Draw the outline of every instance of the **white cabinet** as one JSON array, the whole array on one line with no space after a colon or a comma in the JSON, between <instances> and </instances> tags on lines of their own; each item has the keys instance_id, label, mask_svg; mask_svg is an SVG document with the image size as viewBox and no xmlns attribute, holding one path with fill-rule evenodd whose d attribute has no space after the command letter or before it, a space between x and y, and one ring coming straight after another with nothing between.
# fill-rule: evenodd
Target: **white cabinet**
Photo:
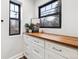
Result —
<instances>
[{"instance_id":1,"label":"white cabinet","mask_svg":"<svg viewBox=\"0 0 79 59\"><path fill-rule=\"evenodd\" d=\"M32 52L31 59L44 59L39 56L33 53Z\"/></svg>"},{"instance_id":2,"label":"white cabinet","mask_svg":"<svg viewBox=\"0 0 79 59\"><path fill-rule=\"evenodd\" d=\"M28 59L44 59L44 40L41 40L41 39L30 36L26 35L23 35L25 44L25 53L24 54L27 58Z\"/></svg>"},{"instance_id":3,"label":"white cabinet","mask_svg":"<svg viewBox=\"0 0 79 59\"><path fill-rule=\"evenodd\" d=\"M26 46L29 46L27 47L31 46L31 42L32 40L31 36L25 35L23 35L24 43L25 41Z\"/></svg>"},{"instance_id":4,"label":"white cabinet","mask_svg":"<svg viewBox=\"0 0 79 59\"><path fill-rule=\"evenodd\" d=\"M25 43L25 54L27 58L28 59L78 59L78 53L76 52L78 52L76 48L72 48L61 44L60 43L52 42L39 38L27 35L23 35Z\"/></svg>"},{"instance_id":5,"label":"white cabinet","mask_svg":"<svg viewBox=\"0 0 79 59\"><path fill-rule=\"evenodd\" d=\"M24 55L28 58L26 59L31 59L31 50L32 40L31 36L25 35L23 35L23 38L25 43L24 48L25 46L24 50L25 52Z\"/></svg>"},{"instance_id":6,"label":"white cabinet","mask_svg":"<svg viewBox=\"0 0 79 59\"><path fill-rule=\"evenodd\" d=\"M29 47L25 47L25 52L24 55L28 58L26 59L31 59L31 49Z\"/></svg>"},{"instance_id":7,"label":"white cabinet","mask_svg":"<svg viewBox=\"0 0 79 59\"><path fill-rule=\"evenodd\" d=\"M32 36L33 41L32 39L32 43L38 46L43 47L44 47L44 40L39 38L33 37Z\"/></svg>"},{"instance_id":8,"label":"white cabinet","mask_svg":"<svg viewBox=\"0 0 79 59\"><path fill-rule=\"evenodd\" d=\"M66 46L56 43L47 41L45 41L45 49L46 49L50 51L51 51L53 58L54 56L53 57L54 53L57 57L56 53L57 54L62 57L64 58L62 59L66 58L64 59L78 59L78 56L77 51L78 53L77 49ZM59 59L58 56L57 58ZM51 57L51 56L50 55L50 57Z\"/></svg>"},{"instance_id":9,"label":"white cabinet","mask_svg":"<svg viewBox=\"0 0 79 59\"><path fill-rule=\"evenodd\" d=\"M45 59L69 59L56 53L49 50L46 50L45 53Z\"/></svg>"},{"instance_id":10,"label":"white cabinet","mask_svg":"<svg viewBox=\"0 0 79 59\"><path fill-rule=\"evenodd\" d=\"M43 59L44 59L44 48L41 47L36 45L33 45L32 48L32 53L42 58Z\"/></svg>"},{"instance_id":11,"label":"white cabinet","mask_svg":"<svg viewBox=\"0 0 79 59\"><path fill-rule=\"evenodd\" d=\"M32 50L31 49L32 52L32 59L44 59L44 40L42 40L38 38L32 37L33 38L32 43L32 48L31 46Z\"/></svg>"}]
</instances>

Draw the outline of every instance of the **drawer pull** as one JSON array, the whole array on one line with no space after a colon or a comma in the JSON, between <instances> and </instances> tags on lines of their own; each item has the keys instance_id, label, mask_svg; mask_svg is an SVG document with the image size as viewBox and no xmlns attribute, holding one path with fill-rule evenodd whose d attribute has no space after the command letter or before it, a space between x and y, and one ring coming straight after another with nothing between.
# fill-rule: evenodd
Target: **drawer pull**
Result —
<instances>
[{"instance_id":1,"label":"drawer pull","mask_svg":"<svg viewBox=\"0 0 79 59\"><path fill-rule=\"evenodd\" d=\"M40 52L35 49L33 50L37 53L38 53Z\"/></svg>"},{"instance_id":2,"label":"drawer pull","mask_svg":"<svg viewBox=\"0 0 79 59\"><path fill-rule=\"evenodd\" d=\"M68 59L67 57L63 56L62 55L63 58Z\"/></svg>"},{"instance_id":3,"label":"drawer pull","mask_svg":"<svg viewBox=\"0 0 79 59\"><path fill-rule=\"evenodd\" d=\"M57 51L62 52L62 50L60 49L58 49L54 47L51 48Z\"/></svg>"},{"instance_id":4,"label":"drawer pull","mask_svg":"<svg viewBox=\"0 0 79 59\"><path fill-rule=\"evenodd\" d=\"M39 43L38 41L34 40L34 42Z\"/></svg>"}]
</instances>

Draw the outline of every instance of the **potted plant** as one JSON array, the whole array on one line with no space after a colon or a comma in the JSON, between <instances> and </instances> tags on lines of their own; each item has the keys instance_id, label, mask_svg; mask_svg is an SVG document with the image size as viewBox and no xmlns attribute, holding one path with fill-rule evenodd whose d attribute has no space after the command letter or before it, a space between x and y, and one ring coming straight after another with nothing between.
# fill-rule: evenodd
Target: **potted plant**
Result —
<instances>
[{"instance_id":1,"label":"potted plant","mask_svg":"<svg viewBox=\"0 0 79 59\"><path fill-rule=\"evenodd\" d=\"M29 32L32 32L34 25L32 22L29 26Z\"/></svg>"},{"instance_id":2,"label":"potted plant","mask_svg":"<svg viewBox=\"0 0 79 59\"><path fill-rule=\"evenodd\" d=\"M25 25L26 31L27 32L32 32L34 25L32 22L30 25L26 23Z\"/></svg>"},{"instance_id":3,"label":"potted plant","mask_svg":"<svg viewBox=\"0 0 79 59\"><path fill-rule=\"evenodd\" d=\"M26 23L25 26L26 32L29 32L29 24Z\"/></svg>"}]
</instances>

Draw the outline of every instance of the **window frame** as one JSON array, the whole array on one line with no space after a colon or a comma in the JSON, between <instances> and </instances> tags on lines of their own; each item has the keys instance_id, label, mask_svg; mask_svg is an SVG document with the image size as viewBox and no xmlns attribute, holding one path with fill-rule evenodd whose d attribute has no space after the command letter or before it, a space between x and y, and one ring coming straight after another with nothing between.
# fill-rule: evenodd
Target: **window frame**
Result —
<instances>
[{"instance_id":1,"label":"window frame","mask_svg":"<svg viewBox=\"0 0 79 59\"><path fill-rule=\"evenodd\" d=\"M43 16L41 16L41 8L45 7L57 1L59 0L53 0L51 1L50 1L38 7L38 18L40 18L40 25L41 23L41 18L49 17L50 16L59 15L59 27L46 27L40 26L40 28L61 28L61 10L62 12L61 7L62 5L61 0L60 1L60 5L61 3L60 7L60 11L58 13L54 13ZM46 9L47 8L45 8L45 9Z\"/></svg>"},{"instance_id":2,"label":"window frame","mask_svg":"<svg viewBox=\"0 0 79 59\"><path fill-rule=\"evenodd\" d=\"M12 1L10 1L9 4L9 36L16 35L20 35L21 31L21 5ZM11 13L10 15L11 11L10 13L11 9L10 11L10 5L11 3L18 6L19 8L19 13L18 11L19 15L18 13L18 18L12 18L10 17ZM11 21L10 23L11 19L14 20L18 20L19 24L18 29L19 27L19 29L18 33L11 34L10 25L11 27Z\"/></svg>"}]
</instances>

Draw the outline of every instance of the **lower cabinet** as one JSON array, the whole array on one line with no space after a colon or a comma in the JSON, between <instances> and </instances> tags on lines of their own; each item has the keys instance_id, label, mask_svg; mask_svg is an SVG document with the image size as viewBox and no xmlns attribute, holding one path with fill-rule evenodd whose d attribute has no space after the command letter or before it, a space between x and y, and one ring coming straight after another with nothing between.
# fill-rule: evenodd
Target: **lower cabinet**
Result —
<instances>
[{"instance_id":1,"label":"lower cabinet","mask_svg":"<svg viewBox=\"0 0 79 59\"><path fill-rule=\"evenodd\" d=\"M25 41L24 50L24 55L25 55L27 59L31 59L31 44L32 46L31 40L32 40L30 36L26 35L23 35L24 43Z\"/></svg>"},{"instance_id":2,"label":"lower cabinet","mask_svg":"<svg viewBox=\"0 0 79 59\"><path fill-rule=\"evenodd\" d=\"M25 44L25 53L24 54L27 58L28 59L44 59L44 40L39 39L31 36L25 35L23 35Z\"/></svg>"},{"instance_id":3,"label":"lower cabinet","mask_svg":"<svg viewBox=\"0 0 79 59\"><path fill-rule=\"evenodd\" d=\"M31 54L32 54L31 57L31 59L44 59L44 49L40 47L35 47L33 46Z\"/></svg>"},{"instance_id":4,"label":"lower cabinet","mask_svg":"<svg viewBox=\"0 0 79 59\"><path fill-rule=\"evenodd\" d=\"M56 53L49 50L45 50L45 59L69 59Z\"/></svg>"},{"instance_id":5,"label":"lower cabinet","mask_svg":"<svg viewBox=\"0 0 79 59\"><path fill-rule=\"evenodd\" d=\"M76 52L78 52L76 48L72 48L67 46L62 45L58 43L52 42L38 38L27 35L24 35L25 47L25 51L24 55L28 58L26 59L78 59L78 53Z\"/></svg>"},{"instance_id":6,"label":"lower cabinet","mask_svg":"<svg viewBox=\"0 0 79 59\"><path fill-rule=\"evenodd\" d=\"M37 55L32 53L31 58L32 59L44 59L42 58L41 57Z\"/></svg>"},{"instance_id":7,"label":"lower cabinet","mask_svg":"<svg viewBox=\"0 0 79 59\"><path fill-rule=\"evenodd\" d=\"M43 59L44 59L44 48L39 47L41 46L34 46L36 45L32 46L32 51L31 49L32 53L33 54L34 54L42 58Z\"/></svg>"},{"instance_id":8,"label":"lower cabinet","mask_svg":"<svg viewBox=\"0 0 79 59\"><path fill-rule=\"evenodd\" d=\"M44 46L43 48L44 44L43 42L42 44L43 40L41 43L39 39L35 40L37 39L33 37L34 41L33 39L32 41L31 54L32 54L31 59L44 59Z\"/></svg>"},{"instance_id":9,"label":"lower cabinet","mask_svg":"<svg viewBox=\"0 0 79 59\"><path fill-rule=\"evenodd\" d=\"M54 56L54 59L58 59L56 58L61 59L78 59L78 53L76 52L78 52L76 48L72 48L58 43L47 41L45 41L45 55L49 54L48 55L48 59L51 58L52 55L52 59ZM47 58L47 57L46 56L46 58Z\"/></svg>"},{"instance_id":10,"label":"lower cabinet","mask_svg":"<svg viewBox=\"0 0 79 59\"><path fill-rule=\"evenodd\" d=\"M30 49L26 48L24 54L27 58L27 59L31 59L31 53Z\"/></svg>"}]
</instances>

